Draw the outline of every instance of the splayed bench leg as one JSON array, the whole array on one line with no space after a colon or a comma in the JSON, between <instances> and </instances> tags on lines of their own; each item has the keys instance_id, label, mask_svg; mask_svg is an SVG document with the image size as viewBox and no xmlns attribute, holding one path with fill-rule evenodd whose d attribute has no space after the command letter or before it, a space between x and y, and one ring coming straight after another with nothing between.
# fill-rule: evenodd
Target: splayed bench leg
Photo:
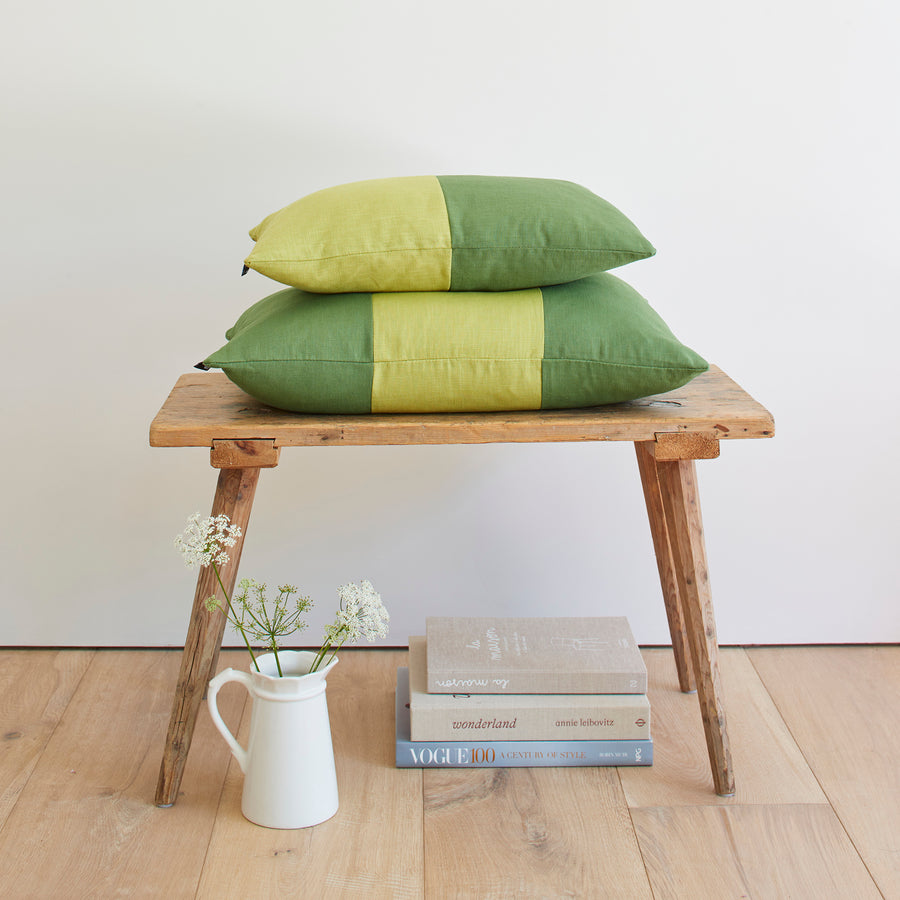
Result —
<instances>
[{"instance_id":1,"label":"splayed bench leg","mask_svg":"<svg viewBox=\"0 0 900 900\"><path fill-rule=\"evenodd\" d=\"M210 612L206 607L207 597L221 594L211 566L200 570L160 770L155 801L157 806L167 807L174 804L178 794L200 707L209 681L215 671L226 622L225 616L218 610ZM241 536L229 551L230 560L220 571L223 584L230 597L234 587L260 469L252 468L224 468L220 470L212 510L212 516L224 513L241 529Z\"/></svg>"}]
</instances>

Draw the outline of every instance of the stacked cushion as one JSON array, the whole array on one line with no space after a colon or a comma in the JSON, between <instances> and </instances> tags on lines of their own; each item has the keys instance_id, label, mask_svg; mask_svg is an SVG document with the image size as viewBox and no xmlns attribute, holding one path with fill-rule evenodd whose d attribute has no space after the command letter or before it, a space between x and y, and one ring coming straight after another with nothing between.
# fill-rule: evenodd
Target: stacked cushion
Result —
<instances>
[{"instance_id":1,"label":"stacked cushion","mask_svg":"<svg viewBox=\"0 0 900 900\"><path fill-rule=\"evenodd\" d=\"M317 192L269 216L250 232L256 244L244 265L290 286L252 305L226 334L227 344L199 365L220 368L242 389L271 406L303 413L402 413L465 412L586 407L629 400L678 388L708 367L701 357L679 342L644 298L606 270L653 255L654 249L622 212L584 188L565 181L480 176L420 177L364 181Z\"/></svg>"},{"instance_id":2,"label":"stacked cushion","mask_svg":"<svg viewBox=\"0 0 900 900\"><path fill-rule=\"evenodd\" d=\"M244 265L279 282L313 292L338 293L357 291L503 291L566 282L654 255L655 250L629 219L612 205L581 186L560 180L485 176L424 176L372 180L334 187L311 194L268 216L249 233L256 244Z\"/></svg>"},{"instance_id":3,"label":"stacked cushion","mask_svg":"<svg viewBox=\"0 0 900 900\"><path fill-rule=\"evenodd\" d=\"M228 343L204 361L204 366L222 368L234 383L271 406L306 413L365 413L510 410L580 407L616 402L674 389L708 367L697 354L680 343L646 301L623 281L605 272L570 283L511 292L345 293L325 296L288 288L262 300L247 310L227 333Z\"/></svg>"}]
</instances>

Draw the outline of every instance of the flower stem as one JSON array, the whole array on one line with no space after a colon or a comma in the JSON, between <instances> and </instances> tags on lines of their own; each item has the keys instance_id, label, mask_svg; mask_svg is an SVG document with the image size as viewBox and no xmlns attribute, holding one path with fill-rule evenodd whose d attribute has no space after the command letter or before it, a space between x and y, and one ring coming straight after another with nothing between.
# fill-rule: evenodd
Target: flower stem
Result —
<instances>
[{"instance_id":1,"label":"flower stem","mask_svg":"<svg viewBox=\"0 0 900 900\"><path fill-rule=\"evenodd\" d=\"M211 564L220 588L225 598L232 621L236 626L242 637L249 653L255 669L258 673L260 670L257 661L243 628L240 627L228 594L221 579L218 567L214 561ZM228 618L228 613L225 617Z\"/></svg>"},{"instance_id":2,"label":"flower stem","mask_svg":"<svg viewBox=\"0 0 900 900\"><path fill-rule=\"evenodd\" d=\"M346 640L346 636L336 645L330 642L324 643L318 652L309 670L310 673L317 671L324 660L329 651L331 651L331 655L329 662L334 658L343 645Z\"/></svg>"},{"instance_id":3,"label":"flower stem","mask_svg":"<svg viewBox=\"0 0 900 900\"><path fill-rule=\"evenodd\" d=\"M317 671L327 651L332 646L328 643L325 643L318 651L314 660L310 667L309 672L312 673Z\"/></svg>"}]
</instances>

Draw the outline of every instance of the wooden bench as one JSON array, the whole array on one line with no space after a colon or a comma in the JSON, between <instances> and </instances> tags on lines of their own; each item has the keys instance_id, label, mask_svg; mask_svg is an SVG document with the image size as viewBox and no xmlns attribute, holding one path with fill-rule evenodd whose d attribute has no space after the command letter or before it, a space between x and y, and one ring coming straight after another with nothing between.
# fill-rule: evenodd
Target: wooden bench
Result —
<instances>
[{"instance_id":1,"label":"wooden bench","mask_svg":"<svg viewBox=\"0 0 900 900\"><path fill-rule=\"evenodd\" d=\"M150 427L150 444L156 447L209 447L211 466L220 470L211 514L226 513L245 535L260 469L276 467L283 447L596 441L634 441L681 690L698 694L716 793L727 796L735 791L717 658L718 648L705 551L694 460L718 457L720 440L771 437L775 431L772 415L720 370L714 367L677 391L626 403L588 409L456 414L398 415L301 415L274 410L249 397L219 373L192 373L181 376ZM208 681L214 675L226 621L220 612L208 612L203 601L215 591L211 569L200 570L157 788L156 804L172 806L177 796L196 720ZM240 538L220 576L227 591L233 591L244 538Z\"/></svg>"}]
</instances>

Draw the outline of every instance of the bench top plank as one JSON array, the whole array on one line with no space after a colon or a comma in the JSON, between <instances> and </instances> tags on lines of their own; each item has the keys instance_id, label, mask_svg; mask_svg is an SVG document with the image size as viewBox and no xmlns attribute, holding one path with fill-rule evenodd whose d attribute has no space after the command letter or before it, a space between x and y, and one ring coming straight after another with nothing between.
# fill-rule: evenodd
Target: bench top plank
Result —
<instances>
[{"instance_id":1,"label":"bench top plank","mask_svg":"<svg viewBox=\"0 0 900 900\"><path fill-rule=\"evenodd\" d=\"M189 373L181 375L150 427L150 445L157 447L212 447L214 440L272 440L275 447L339 445L386 445L593 441L653 441L659 433L701 434L713 439L762 438L774 435L773 416L716 366L709 370L678 390L634 401L592 408L512 412L433 414L312 415L278 411L245 394L222 373Z\"/></svg>"}]
</instances>

